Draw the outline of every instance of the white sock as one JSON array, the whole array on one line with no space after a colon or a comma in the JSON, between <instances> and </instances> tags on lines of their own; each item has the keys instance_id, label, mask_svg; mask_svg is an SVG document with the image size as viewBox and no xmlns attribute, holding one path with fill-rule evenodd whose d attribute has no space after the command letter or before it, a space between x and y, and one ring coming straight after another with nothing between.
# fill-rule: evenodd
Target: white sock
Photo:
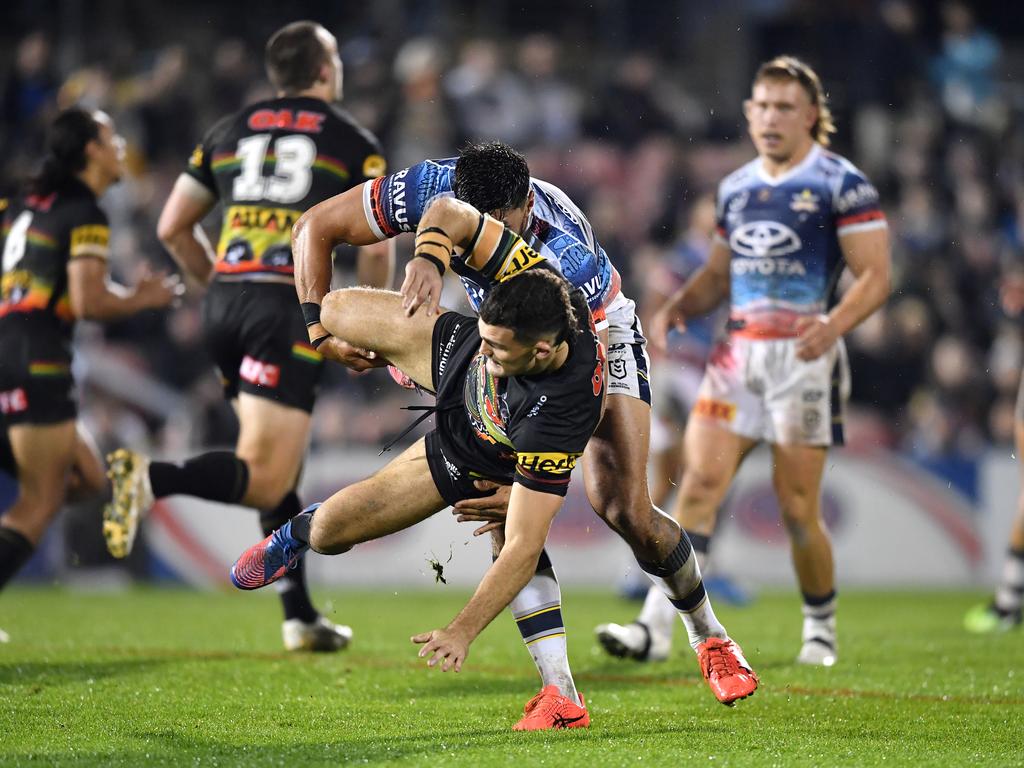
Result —
<instances>
[{"instance_id":1,"label":"white sock","mask_svg":"<svg viewBox=\"0 0 1024 768\"><path fill-rule=\"evenodd\" d=\"M555 685L560 693L576 703L581 705L569 666L564 623L562 619L560 589L546 552L542 552L537 572L509 605L525 644L530 652L542 680L542 686Z\"/></svg>"},{"instance_id":2,"label":"white sock","mask_svg":"<svg viewBox=\"0 0 1024 768\"><path fill-rule=\"evenodd\" d=\"M670 642L674 634L678 612L661 589L652 585L648 591L641 611L636 621L646 625L652 634L666 637Z\"/></svg>"},{"instance_id":3,"label":"white sock","mask_svg":"<svg viewBox=\"0 0 1024 768\"><path fill-rule=\"evenodd\" d=\"M695 648L711 637L728 638L727 632L715 615L702 581L696 558L693 554L689 540L684 531L680 530L680 537L678 545L664 562L659 564L640 563L653 582L669 599L686 627L690 646Z\"/></svg>"}]
</instances>

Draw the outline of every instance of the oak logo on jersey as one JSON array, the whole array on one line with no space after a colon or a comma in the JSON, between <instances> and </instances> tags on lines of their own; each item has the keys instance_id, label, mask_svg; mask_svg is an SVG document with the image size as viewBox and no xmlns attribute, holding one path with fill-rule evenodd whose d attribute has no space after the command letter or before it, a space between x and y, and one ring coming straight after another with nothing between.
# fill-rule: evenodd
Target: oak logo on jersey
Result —
<instances>
[{"instance_id":1,"label":"oak logo on jersey","mask_svg":"<svg viewBox=\"0 0 1024 768\"><path fill-rule=\"evenodd\" d=\"M102 258L107 257L110 237L110 230L108 226L100 224L77 226L70 231L70 247L69 254L71 258L83 256L96 256Z\"/></svg>"},{"instance_id":2,"label":"oak logo on jersey","mask_svg":"<svg viewBox=\"0 0 1024 768\"><path fill-rule=\"evenodd\" d=\"M506 258L494 278L499 282L503 282L531 267L545 260L539 253L531 248L524 242L520 242Z\"/></svg>"},{"instance_id":3,"label":"oak logo on jersey","mask_svg":"<svg viewBox=\"0 0 1024 768\"><path fill-rule=\"evenodd\" d=\"M320 133L326 116L322 113L303 110L296 114L290 109L262 109L254 112L249 116L248 127L255 131L264 131L274 129L288 130L309 133Z\"/></svg>"},{"instance_id":4,"label":"oak logo on jersey","mask_svg":"<svg viewBox=\"0 0 1024 768\"><path fill-rule=\"evenodd\" d=\"M518 452L517 457L517 465L520 469L530 472L544 472L550 474L568 474L574 469L577 459L583 454L579 453L545 452L534 453L530 452Z\"/></svg>"}]
</instances>

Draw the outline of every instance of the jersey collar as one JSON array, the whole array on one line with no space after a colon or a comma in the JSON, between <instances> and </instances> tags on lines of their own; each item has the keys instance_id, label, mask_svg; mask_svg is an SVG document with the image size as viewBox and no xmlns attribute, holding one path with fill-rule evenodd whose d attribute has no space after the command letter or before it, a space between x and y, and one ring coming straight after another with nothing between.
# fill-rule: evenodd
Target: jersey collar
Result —
<instances>
[{"instance_id":1,"label":"jersey collar","mask_svg":"<svg viewBox=\"0 0 1024 768\"><path fill-rule=\"evenodd\" d=\"M760 157L756 160L757 168L757 174L760 180L772 187L779 186L802 172L816 161L822 152L822 146L815 141L812 147L804 159L795 166L779 176L775 177L771 176L765 171L763 161Z\"/></svg>"}]
</instances>

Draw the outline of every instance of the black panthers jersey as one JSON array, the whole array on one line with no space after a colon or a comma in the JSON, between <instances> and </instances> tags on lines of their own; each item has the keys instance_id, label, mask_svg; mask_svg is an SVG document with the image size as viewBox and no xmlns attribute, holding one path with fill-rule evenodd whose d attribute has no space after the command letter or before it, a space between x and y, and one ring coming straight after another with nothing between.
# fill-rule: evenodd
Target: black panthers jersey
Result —
<instances>
[{"instance_id":1,"label":"black panthers jersey","mask_svg":"<svg viewBox=\"0 0 1024 768\"><path fill-rule=\"evenodd\" d=\"M579 290L571 293L579 324L578 332L570 342L570 355L557 371L532 376L494 377L487 370L485 356L479 353L480 342L475 319L465 317L473 331L453 356L451 375L444 378L438 393L439 429L452 439L445 441L457 455L458 461L483 476L517 482L535 491L566 495L571 472L600 420L603 398L605 356L585 300ZM457 397L462 407L454 407Z\"/></svg>"},{"instance_id":2,"label":"black panthers jersey","mask_svg":"<svg viewBox=\"0 0 1024 768\"><path fill-rule=\"evenodd\" d=\"M384 173L387 168L378 140L338 107L311 97L285 97L256 103L216 123L192 154L186 173L209 189L223 204L223 222L217 249L217 275L236 274L257 278L259 274L294 274L290 238L292 225L309 207Z\"/></svg>"},{"instance_id":3,"label":"black panthers jersey","mask_svg":"<svg viewBox=\"0 0 1024 768\"><path fill-rule=\"evenodd\" d=\"M108 221L92 191L79 181L73 180L62 190L45 196L30 195L12 200L4 213L2 233L2 285L0 289L0 333L9 331L5 324L19 317L19 331L30 330L57 337L69 344L74 321L68 294L67 266L70 260L81 258L107 259L110 236Z\"/></svg>"}]
</instances>

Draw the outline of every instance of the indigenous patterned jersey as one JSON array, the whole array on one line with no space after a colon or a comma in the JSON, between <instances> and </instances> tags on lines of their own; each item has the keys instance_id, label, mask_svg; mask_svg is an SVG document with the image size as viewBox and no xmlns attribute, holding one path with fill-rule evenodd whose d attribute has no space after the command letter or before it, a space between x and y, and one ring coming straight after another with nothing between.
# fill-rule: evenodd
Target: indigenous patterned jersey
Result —
<instances>
[{"instance_id":1,"label":"indigenous patterned jersey","mask_svg":"<svg viewBox=\"0 0 1024 768\"><path fill-rule=\"evenodd\" d=\"M741 335L760 338L795 337L795 322L802 316L824 313L835 301L835 288L844 263L838 239L844 234L887 227L876 189L851 162L815 144L804 161L776 179L766 175L758 158L739 169L722 181L718 193L718 234L731 249L731 330Z\"/></svg>"},{"instance_id":2,"label":"indigenous patterned jersey","mask_svg":"<svg viewBox=\"0 0 1024 768\"><path fill-rule=\"evenodd\" d=\"M450 440L445 441L456 454L457 461L482 476L516 482L536 491L565 495L573 468L599 422L603 400L604 354L580 292L573 292L574 304L582 327L570 344L570 355L557 371L534 376L493 377L486 369L486 359L479 351L480 339L475 318L451 313L447 322L457 321L465 324L465 334L452 356L438 392L438 427ZM461 329L454 327L453 336Z\"/></svg>"},{"instance_id":3,"label":"indigenous patterned jersey","mask_svg":"<svg viewBox=\"0 0 1024 768\"><path fill-rule=\"evenodd\" d=\"M255 279L268 274L294 274L290 240L292 225L306 210L317 203L384 173L387 169L378 141L342 110L319 99L304 97L287 97L256 103L218 122L195 149L185 171L224 203L223 222L217 249L217 275L238 274Z\"/></svg>"},{"instance_id":4,"label":"indigenous patterned jersey","mask_svg":"<svg viewBox=\"0 0 1024 768\"><path fill-rule=\"evenodd\" d=\"M2 233L2 285L0 289L0 330L7 319L20 318L23 323L20 327L58 338L69 345L74 322L68 292L67 266L70 260L81 258L107 259L110 235L107 217L99 207L95 196L89 188L75 179L60 191L45 196L31 195L11 202L4 214Z\"/></svg>"},{"instance_id":5,"label":"indigenous patterned jersey","mask_svg":"<svg viewBox=\"0 0 1024 768\"><path fill-rule=\"evenodd\" d=\"M562 190L544 181L530 179L535 201L528 232L523 235L528 245L554 264L571 284L582 291L596 319L602 322L605 309L620 293L621 279L604 250L597 241L589 222L581 211ZM364 187L364 207L368 223L378 238L383 239L415 230L429 202L438 194L452 194L456 157L440 160L428 160L383 177ZM478 309L490 285L486 279L457 259L453 259L452 268L461 278L474 309Z\"/></svg>"}]
</instances>

